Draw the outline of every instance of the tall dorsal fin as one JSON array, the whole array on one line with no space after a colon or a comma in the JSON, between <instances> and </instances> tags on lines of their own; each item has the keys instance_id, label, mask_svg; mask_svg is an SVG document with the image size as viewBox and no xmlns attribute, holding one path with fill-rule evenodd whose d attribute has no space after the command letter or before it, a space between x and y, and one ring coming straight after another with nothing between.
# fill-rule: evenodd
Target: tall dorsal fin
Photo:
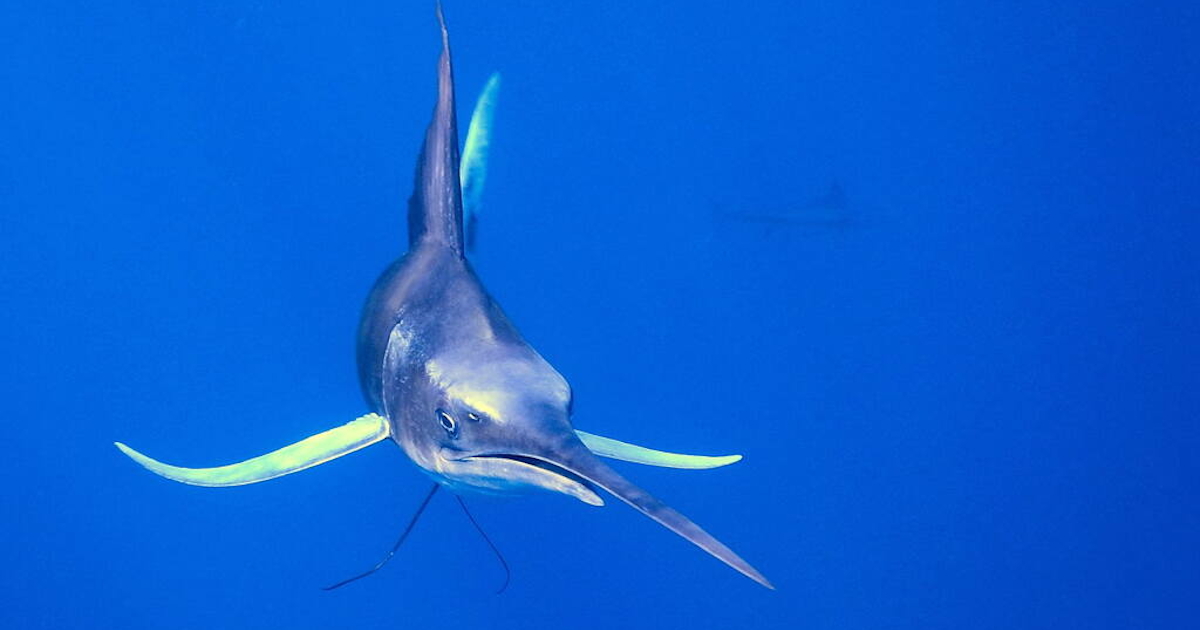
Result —
<instances>
[{"instance_id":1,"label":"tall dorsal fin","mask_svg":"<svg viewBox=\"0 0 1200 630\"><path fill-rule=\"evenodd\" d=\"M459 155L452 67L448 33L440 3L437 7L437 16L441 27L442 49L438 64L438 98L418 162L413 194L410 200L408 217L410 250L424 243L448 247L459 256L463 255L462 198L459 177Z\"/></svg>"}]
</instances>

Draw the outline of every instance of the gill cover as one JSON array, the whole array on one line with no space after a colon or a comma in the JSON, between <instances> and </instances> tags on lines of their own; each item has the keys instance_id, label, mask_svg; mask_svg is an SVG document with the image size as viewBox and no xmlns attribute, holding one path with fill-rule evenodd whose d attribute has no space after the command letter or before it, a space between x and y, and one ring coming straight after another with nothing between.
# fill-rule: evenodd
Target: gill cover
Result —
<instances>
[{"instance_id":1,"label":"gill cover","mask_svg":"<svg viewBox=\"0 0 1200 630\"><path fill-rule=\"evenodd\" d=\"M210 487L223 487L245 485L273 479L309 468L356 451L387 438L390 434L390 422L376 414L368 414L342 426L323 432L267 454L234 464L209 468L184 468L163 463L142 454L120 442L114 442L118 449L150 471L172 480L191 485Z\"/></svg>"}]
</instances>

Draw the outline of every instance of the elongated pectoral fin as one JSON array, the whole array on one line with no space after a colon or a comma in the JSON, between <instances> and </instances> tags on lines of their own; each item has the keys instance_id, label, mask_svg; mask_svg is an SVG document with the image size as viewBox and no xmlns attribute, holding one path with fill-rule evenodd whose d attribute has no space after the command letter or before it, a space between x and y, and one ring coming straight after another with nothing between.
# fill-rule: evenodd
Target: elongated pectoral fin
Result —
<instances>
[{"instance_id":1,"label":"elongated pectoral fin","mask_svg":"<svg viewBox=\"0 0 1200 630\"><path fill-rule=\"evenodd\" d=\"M140 453L120 442L114 443L122 452L149 470L164 477L186 484L209 487L222 487L244 485L268 480L309 468L361 449L389 437L391 424L384 418L376 414L368 414L344 425L318 434L270 453L235 464L210 468L185 468L165 464Z\"/></svg>"},{"instance_id":2,"label":"elongated pectoral fin","mask_svg":"<svg viewBox=\"0 0 1200 630\"><path fill-rule=\"evenodd\" d=\"M590 451L599 456L653 466L687 469L708 469L720 467L735 463L742 459L742 455L712 456L688 455L655 450L576 430L576 433Z\"/></svg>"}]
</instances>

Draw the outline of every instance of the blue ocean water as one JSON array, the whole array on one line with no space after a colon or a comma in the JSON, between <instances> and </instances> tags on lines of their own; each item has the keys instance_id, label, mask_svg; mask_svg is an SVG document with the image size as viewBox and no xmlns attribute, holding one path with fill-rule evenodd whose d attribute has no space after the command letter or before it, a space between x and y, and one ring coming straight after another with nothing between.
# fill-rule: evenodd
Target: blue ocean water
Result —
<instances>
[{"instance_id":1,"label":"blue ocean water","mask_svg":"<svg viewBox=\"0 0 1200 630\"><path fill-rule=\"evenodd\" d=\"M148 474L111 447L117 438L169 462L208 466L252 456L347 421L365 411L354 372L354 336L362 300L379 272L404 250L404 211L417 149L433 103L437 35L432 2L13 3L0 7L0 346L4 433L0 626L7 628L1004 628L1197 627L1200 550L1198 390L1200 70L1197 6L1118 2L994 3L447 2L462 120L490 72L504 73L475 267L522 332L574 385L577 427L668 449L746 455L737 466L694 473L618 464L620 471L701 524L770 577L779 590L766 591L615 500L599 509L556 495L467 499L514 569L510 588L495 596L503 572L449 496L438 496L395 561L375 576L328 594L319 588L370 567L388 549L427 489L427 479L388 443L272 483L220 491L181 486ZM838 187L845 203L822 203Z\"/></svg>"}]
</instances>

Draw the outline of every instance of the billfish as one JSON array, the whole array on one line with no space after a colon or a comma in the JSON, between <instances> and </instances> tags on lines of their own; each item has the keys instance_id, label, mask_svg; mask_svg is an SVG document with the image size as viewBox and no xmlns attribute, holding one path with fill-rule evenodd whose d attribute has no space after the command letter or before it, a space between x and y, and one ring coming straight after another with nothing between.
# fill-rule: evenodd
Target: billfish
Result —
<instances>
[{"instance_id":1,"label":"billfish","mask_svg":"<svg viewBox=\"0 0 1200 630\"><path fill-rule=\"evenodd\" d=\"M849 204L845 189L835 180L825 192L812 198L805 203L790 207L780 208L765 208L757 207L751 210L719 211L717 217L747 223L802 226L817 228L853 228L858 222Z\"/></svg>"},{"instance_id":2,"label":"billfish","mask_svg":"<svg viewBox=\"0 0 1200 630\"><path fill-rule=\"evenodd\" d=\"M480 137L468 141L466 158L460 164L449 34L439 5L437 12L441 33L437 100L417 164L414 189L408 208L408 252L385 270L368 295L357 337L357 373L370 412L348 423L244 462L211 468L187 468L161 463L119 442L117 448L153 473L186 484L213 487L248 485L294 473L390 439L434 482L455 492L513 493L539 488L567 495L591 505L604 505L598 489L615 496L763 586L774 588L762 574L699 526L611 469L599 457L657 466L691 469L715 468L739 461L740 455L700 456L660 451L577 430L572 426L573 394L566 380L526 341L483 286L466 257L462 172L481 176L486 146L496 82L484 92ZM478 204L478 187L470 203Z\"/></svg>"}]
</instances>

